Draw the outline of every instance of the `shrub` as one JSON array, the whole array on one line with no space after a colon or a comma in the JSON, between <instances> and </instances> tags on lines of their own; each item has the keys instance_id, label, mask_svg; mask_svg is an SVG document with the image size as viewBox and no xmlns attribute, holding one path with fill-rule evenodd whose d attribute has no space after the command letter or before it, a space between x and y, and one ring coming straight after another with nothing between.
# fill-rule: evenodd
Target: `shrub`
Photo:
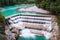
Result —
<instances>
[{"instance_id":1,"label":"shrub","mask_svg":"<svg viewBox=\"0 0 60 40\"><path fill-rule=\"evenodd\" d=\"M57 21L60 26L60 0L36 0L36 5L40 8L42 8L49 11L53 14L57 16L58 20Z\"/></svg>"}]
</instances>

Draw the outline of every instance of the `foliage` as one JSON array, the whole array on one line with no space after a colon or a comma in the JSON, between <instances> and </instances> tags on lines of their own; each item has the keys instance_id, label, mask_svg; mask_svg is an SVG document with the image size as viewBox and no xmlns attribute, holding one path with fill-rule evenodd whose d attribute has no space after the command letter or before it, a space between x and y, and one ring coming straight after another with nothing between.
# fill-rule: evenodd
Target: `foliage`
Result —
<instances>
[{"instance_id":1,"label":"foliage","mask_svg":"<svg viewBox=\"0 0 60 40\"><path fill-rule=\"evenodd\" d=\"M37 0L35 1L39 3L36 3L39 8L42 8L50 11L57 15L60 15L60 0L39 0L41 1Z\"/></svg>"},{"instance_id":2,"label":"foliage","mask_svg":"<svg viewBox=\"0 0 60 40\"><path fill-rule=\"evenodd\" d=\"M5 20L4 15L3 17L1 11L0 13L0 33L3 33L4 32Z\"/></svg>"},{"instance_id":3,"label":"foliage","mask_svg":"<svg viewBox=\"0 0 60 40\"><path fill-rule=\"evenodd\" d=\"M0 24L4 24L5 23L5 19L3 15L2 17L2 13L0 11Z\"/></svg>"},{"instance_id":4,"label":"foliage","mask_svg":"<svg viewBox=\"0 0 60 40\"><path fill-rule=\"evenodd\" d=\"M8 6L18 4L30 3L34 3L36 1L34 0L0 0L0 6Z\"/></svg>"},{"instance_id":5,"label":"foliage","mask_svg":"<svg viewBox=\"0 0 60 40\"><path fill-rule=\"evenodd\" d=\"M0 40L2 40L2 36L1 35L5 34L4 33L4 28L5 20L4 15L3 17L1 12L0 11Z\"/></svg>"},{"instance_id":6,"label":"foliage","mask_svg":"<svg viewBox=\"0 0 60 40\"><path fill-rule=\"evenodd\" d=\"M60 16L56 17L59 19L57 20L59 27L60 25Z\"/></svg>"},{"instance_id":7,"label":"foliage","mask_svg":"<svg viewBox=\"0 0 60 40\"><path fill-rule=\"evenodd\" d=\"M36 5L40 8L42 8L48 10L53 14L57 16L58 20L57 21L60 26L60 0L36 0Z\"/></svg>"},{"instance_id":8,"label":"foliage","mask_svg":"<svg viewBox=\"0 0 60 40\"><path fill-rule=\"evenodd\" d=\"M0 33L0 40L2 40L2 37Z\"/></svg>"}]
</instances>

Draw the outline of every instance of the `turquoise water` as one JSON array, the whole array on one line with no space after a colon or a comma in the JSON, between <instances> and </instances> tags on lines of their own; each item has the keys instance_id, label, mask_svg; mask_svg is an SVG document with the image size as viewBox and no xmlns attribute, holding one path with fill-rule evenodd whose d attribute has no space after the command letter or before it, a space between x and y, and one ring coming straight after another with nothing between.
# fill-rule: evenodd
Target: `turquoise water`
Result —
<instances>
[{"instance_id":1,"label":"turquoise water","mask_svg":"<svg viewBox=\"0 0 60 40\"><path fill-rule=\"evenodd\" d=\"M1 11L3 16L7 17L8 16L15 14L19 14L20 13L21 15L21 12L19 12L18 13L17 8L21 8L31 6L35 5L33 4L28 4L24 5L26 4L21 4L21 5L9 6L4 7ZM24 14L23 12L22 14Z\"/></svg>"},{"instance_id":2,"label":"turquoise water","mask_svg":"<svg viewBox=\"0 0 60 40\"><path fill-rule=\"evenodd\" d=\"M22 4L24 5L18 5L5 7L1 10L3 16L7 17L8 16L15 14L25 14L29 13L32 14L32 12L20 12L15 9L25 7L29 6L33 6L33 4L26 4L28 5ZM31 38L25 38L20 36L18 40L46 40L44 36L40 36L36 35L35 38L29 37Z\"/></svg>"},{"instance_id":3,"label":"turquoise water","mask_svg":"<svg viewBox=\"0 0 60 40\"><path fill-rule=\"evenodd\" d=\"M36 36L33 38L32 37L26 38L22 36L19 36L18 40L48 40L43 36L34 35Z\"/></svg>"}]
</instances>

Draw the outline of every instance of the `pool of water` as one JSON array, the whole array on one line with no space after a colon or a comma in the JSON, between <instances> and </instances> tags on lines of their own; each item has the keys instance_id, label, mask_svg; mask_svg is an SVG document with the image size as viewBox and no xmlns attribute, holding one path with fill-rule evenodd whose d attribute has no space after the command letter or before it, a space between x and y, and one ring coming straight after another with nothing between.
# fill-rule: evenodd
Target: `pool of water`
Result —
<instances>
[{"instance_id":1,"label":"pool of water","mask_svg":"<svg viewBox=\"0 0 60 40\"><path fill-rule=\"evenodd\" d=\"M3 16L7 17L8 16L15 14L20 14L18 13L22 14L21 13L22 12L19 12L15 9L20 8L31 6L35 5L33 4L28 4L24 5L26 4L21 4L21 5L9 6L4 7L1 11ZM26 13L22 13L23 14L24 14Z\"/></svg>"},{"instance_id":2,"label":"pool of water","mask_svg":"<svg viewBox=\"0 0 60 40\"><path fill-rule=\"evenodd\" d=\"M8 16L15 14L26 14L30 12L20 12L15 9L28 6L32 6L34 4L29 4L31 5L27 4L27 5L22 4L24 5L20 5L12 6L4 7L1 11L3 16L7 17ZM25 38L21 36L19 36L18 40L45 40L47 39L43 36L40 36L36 35L35 38L29 37L30 38ZM32 14L32 12L29 13Z\"/></svg>"},{"instance_id":3,"label":"pool of water","mask_svg":"<svg viewBox=\"0 0 60 40\"><path fill-rule=\"evenodd\" d=\"M22 36L19 36L18 40L48 40L43 36L34 35L36 36L34 37L32 37L26 38Z\"/></svg>"}]
</instances>

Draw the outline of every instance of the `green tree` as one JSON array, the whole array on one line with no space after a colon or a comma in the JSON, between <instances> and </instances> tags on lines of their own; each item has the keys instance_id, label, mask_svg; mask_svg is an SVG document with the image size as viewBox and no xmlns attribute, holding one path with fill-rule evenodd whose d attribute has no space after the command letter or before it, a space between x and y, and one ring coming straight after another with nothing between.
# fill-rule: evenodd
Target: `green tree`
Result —
<instances>
[{"instance_id":1,"label":"green tree","mask_svg":"<svg viewBox=\"0 0 60 40\"><path fill-rule=\"evenodd\" d=\"M57 16L58 20L58 24L60 25L60 0L36 0L36 5L40 8L44 8L42 9L48 10L53 14Z\"/></svg>"},{"instance_id":2,"label":"green tree","mask_svg":"<svg viewBox=\"0 0 60 40\"><path fill-rule=\"evenodd\" d=\"M0 13L0 40L2 40L2 36L4 33L4 32L5 20L4 15L3 17L1 11Z\"/></svg>"},{"instance_id":3,"label":"green tree","mask_svg":"<svg viewBox=\"0 0 60 40\"><path fill-rule=\"evenodd\" d=\"M37 5L39 8L42 8L50 11L56 14L56 15L60 15L60 0L39 0L41 1L37 0L35 1L38 2Z\"/></svg>"},{"instance_id":4,"label":"green tree","mask_svg":"<svg viewBox=\"0 0 60 40\"><path fill-rule=\"evenodd\" d=\"M0 40L2 40L2 37L0 33Z\"/></svg>"},{"instance_id":5,"label":"green tree","mask_svg":"<svg viewBox=\"0 0 60 40\"><path fill-rule=\"evenodd\" d=\"M0 0L0 6L5 7L3 6L7 6L19 4L30 3L35 3L35 0Z\"/></svg>"},{"instance_id":6,"label":"green tree","mask_svg":"<svg viewBox=\"0 0 60 40\"><path fill-rule=\"evenodd\" d=\"M3 17L0 11L0 33L3 34L4 33L5 21L4 15Z\"/></svg>"},{"instance_id":7,"label":"green tree","mask_svg":"<svg viewBox=\"0 0 60 40\"><path fill-rule=\"evenodd\" d=\"M5 17L1 15L3 14L0 12L0 24L2 24L2 26L5 22Z\"/></svg>"}]
</instances>

